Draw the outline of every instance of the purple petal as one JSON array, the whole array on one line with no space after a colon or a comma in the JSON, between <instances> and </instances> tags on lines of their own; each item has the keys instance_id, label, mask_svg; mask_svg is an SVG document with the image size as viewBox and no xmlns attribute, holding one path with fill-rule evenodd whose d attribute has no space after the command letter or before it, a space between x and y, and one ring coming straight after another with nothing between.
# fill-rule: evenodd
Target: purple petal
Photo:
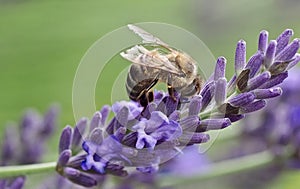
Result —
<instances>
[{"instance_id":1,"label":"purple petal","mask_svg":"<svg viewBox=\"0 0 300 189\"><path fill-rule=\"evenodd\" d=\"M153 150L157 142L157 140L152 137L153 136L148 135L142 130L138 130L138 139L136 143L136 147L137 149L141 149L145 147L150 148L152 150Z\"/></svg>"},{"instance_id":2,"label":"purple petal","mask_svg":"<svg viewBox=\"0 0 300 189\"><path fill-rule=\"evenodd\" d=\"M215 94L215 83L216 82L212 81L208 83L207 83L201 91L201 93L200 93L202 97L202 109L200 110L204 110L208 105L211 101Z\"/></svg>"},{"instance_id":3,"label":"purple petal","mask_svg":"<svg viewBox=\"0 0 300 189\"><path fill-rule=\"evenodd\" d=\"M182 133L182 129L178 123L179 122L171 121L169 123L165 123L158 128L155 132L151 133L151 136L157 140L167 141L171 141L178 138Z\"/></svg>"},{"instance_id":4,"label":"purple petal","mask_svg":"<svg viewBox=\"0 0 300 189\"><path fill-rule=\"evenodd\" d=\"M101 128L95 128L91 133L89 138L91 142L96 143L94 144L100 145L103 141L103 132Z\"/></svg>"},{"instance_id":5,"label":"purple petal","mask_svg":"<svg viewBox=\"0 0 300 189\"><path fill-rule=\"evenodd\" d=\"M247 105L248 106L241 107L240 111L242 114L247 113L248 113L260 110L260 108L261 110L264 106L265 108L266 102L265 100L259 100L257 101L256 101L252 103Z\"/></svg>"},{"instance_id":6,"label":"purple petal","mask_svg":"<svg viewBox=\"0 0 300 189\"><path fill-rule=\"evenodd\" d=\"M62 167L66 166L72 154L71 150L69 149L67 149L63 151L59 154L59 157L57 163L58 166Z\"/></svg>"},{"instance_id":7,"label":"purple petal","mask_svg":"<svg viewBox=\"0 0 300 189\"><path fill-rule=\"evenodd\" d=\"M299 63L300 61L300 54L296 54L294 58L289 64L287 68L288 71L290 69Z\"/></svg>"},{"instance_id":8,"label":"purple petal","mask_svg":"<svg viewBox=\"0 0 300 189\"><path fill-rule=\"evenodd\" d=\"M118 129L120 127L126 127L127 125L129 114L129 109L125 106L121 108L116 115L116 119L120 125L116 128L114 129Z\"/></svg>"},{"instance_id":9,"label":"purple petal","mask_svg":"<svg viewBox=\"0 0 300 189\"><path fill-rule=\"evenodd\" d=\"M23 176L19 177L18 177L14 179L11 183L9 187L9 189L22 189L25 183L25 177L21 177Z\"/></svg>"},{"instance_id":10,"label":"purple petal","mask_svg":"<svg viewBox=\"0 0 300 189\"><path fill-rule=\"evenodd\" d=\"M277 41L276 51L276 55L282 51L288 44L290 39L293 35L293 30L289 29L286 29L285 31L278 36Z\"/></svg>"},{"instance_id":11,"label":"purple petal","mask_svg":"<svg viewBox=\"0 0 300 189\"><path fill-rule=\"evenodd\" d=\"M200 118L196 115L192 115L194 116L190 116L182 118L179 123L182 129L185 130L193 131L197 129L196 128L200 125Z\"/></svg>"},{"instance_id":12,"label":"purple petal","mask_svg":"<svg viewBox=\"0 0 300 189\"><path fill-rule=\"evenodd\" d=\"M15 137L18 136L18 133L15 127L14 126L16 125L7 125L5 128L4 141L3 139L2 146L0 160L1 160L0 163L2 165L4 165L10 161L11 161L17 156L19 143L16 139L15 141Z\"/></svg>"},{"instance_id":13,"label":"purple petal","mask_svg":"<svg viewBox=\"0 0 300 189\"><path fill-rule=\"evenodd\" d=\"M270 72L267 71L253 78L248 81L247 90L248 91L250 91L257 88L266 82L271 78L271 76Z\"/></svg>"},{"instance_id":14,"label":"purple petal","mask_svg":"<svg viewBox=\"0 0 300 189\"><path fill-rule=\"evenodd\" d=\"M81 118L77 123L74 129L72 140L72 148L76 148L81 145L82 144L80 144L83 138L83 135L86 129L87 125L87 120L88 122L87 118Z\"/></svg>"},{"instance_id":15,"label":"purple petal","mask_svg":"<svg viewBox=\"0 0 300 189\"><path fill-rule=\"evenodd\" d=\"M249 77L252 78L259 70L263 62L264 58L263 54L261 53L263 52L258 51L257 53L250 58L246 66L246 69L250 69L250 72Z\"/></svg>"},{"instance_id":16,"label":"purple petal","mask_svg":"<svg viewBox=\"0 0 300 189\"><path fill-rule=\"evenodd\" d=\"M271 77L271 79L270 79L265 83L258 88L265 89L270 88L275 86L283 82L288 76L288 72L284 72L282 73L281 73L275 76Z\"/></svg>"},{"instance_id":17,"label":"purple petal","mask_svg":"<svg viewBox=\"0 0 300 189\"><path fill-rule=\"evenodd\" d=\"M138 103L130 101L131 102L122 101L118 102L117 102L112 105L112 110L115 114L116 116L117 114L123 107L127 107L129 111L128 114L128 120L132 120L136 118L141 113L143 109L143 107L140 107L138 104Z\"/></svg>"},{"instance_id":18,"label":"purple petal","mask_svg":"<svg viewBox=\"0 0 300 189\"><path fill-rule=\"evenodd\" d=\"M240 73L244 68L246 64L246 42L244 40L240 40L237 44L235 56L235 69L236 75L239 75Z\"/></svg>"},{"instance_id":19,"label":"purple petal","mask_svg":"<svg viewBox=\"0 0 300 189\"><path fill-rule=\"evenodd\" d=\"M98 110L93 116L90 122L90 132L96 128L100 127L101 122L102 118L102 115Z\"/></svg>"},{"instance_id":20,"label":"purple petal","mask_svg":"<svg viewBox=\"0 0 300 189\"><path fill-rule=\"evenodd\" d=\"M215 130L222 129L227 127L232 124L231 123L230 119L226 118L222 118L218 119L209 119L201 120L200 125L197 129L197 132L202 132L210 130Z\"/></svg>"},{"instance_id":21,"label":"purple petal","mask_svg":"<svg viewBox=\"0 0 300 189\"><path fill-rule=\"evenodd\" d=\"M242 106L244 106L250 103L255 99L255 95L250 92L246 92L248 93L242 93L236 96L235 96L229 100L229 103L233 106L237 107Z\"/></svg>"},{"instance_id":22,"label":"purple petal","mask_svg":"<svg viewBox=\"0 0 300 189\"><path fill-rule=\"evenodd\" d=\"M193 96L190 101L189 108L189 116L194 115L198 115L200 112L202 105L202 97L197 95L195 96Z\"/></svg>"},{"instance_id":23,"label":"purple petal","mask_svg":"<svg viewBox=\"0 0 300 189\"><path fill-rule=\"evenodd\" d=\"M64 169L64 174L68 179L77 184L86 187L92 187L97 185L97 181L95 179L88 175L83 173L78 170L73 168L68 167Z\"/></svg>"},{"instance_id":24,"label":"purple petal","mask_svg":"<svg viewBox=\"0 0 300 189\"><path fill-rule=\"evenodd\" d=\"M217 105L220 105L225 101L227 93L226 91L227 87L227 82L226 78L219 78L216 82L215 100Z\"/></svg>"},{"instance_id":25,"label":"purple petal","mask_svg":"<svg viewBox=\"0 0 300 189\"><path fill-rule=\"evenodd\" d=\"M181 111L178 110L174 111L171 115L170 113L169 120L178 121L180 118L180 112Z\"/></svg>"},{"instance_id":26,"label":"purple petal","mask_svg":"<svg viewBox=\"0 0 300 189\"><path fill-rule=\"evenodd\" d=\"M103 106L101 110L100 111L100 112L102 116L101 120L101 124L103 127L106 123L106 121L110 112L111 109L110 106L106 105L104 106Z\"/></svg>"},{"instance_id":27,"label":"purple petal","mask_svg":"<svg viewBox=\"0 0 300 189\"><path fill-rule=\"evenodd\" d=\"M264 62L265 67L268 68L269 68L272 63L273 63L275 56L277 42L275 40L271 40L266 51Z\"/></svg>"},{"instance_id":28,"label":"purple petal","mask_svg":"<svg viewBox=\"0 0 300 189\"><path fill-rule=\"evenodd\" d=\"M203 143L208 142L208 141L210 138L208 134L202 133L186 132L185 132L180 136L179 141L181 144L182 145L189 145Z\"/></svg>"},{"instance_id":29,"label":"purple petal","mask_svg":"<svg viewBox=\"0 0 300 189\"><path fill-rule=\"evenodd\" d=\"M49 137L53 132L56 127L57 116L59 112L59 107L56 105L52 105L54 106L51 106L45 115L43 119L43 130L41 131L45 138L47 136Z\"/></svg>"},{"instance_id":30,"label":"purple petal","mask_svg":"<svg viewBox=\"0 0 300 189\"><path fill-rule=\"evenodd\" d=\"M258 44L258 50L264 52L266 51L268 40L268 32L264 30L260 32Z\"/></svg>"},{"instance_id":31,"label":"purple petal","mask_svg":"<svg viewBox=\"0 0 300 189\"><path fill-rule=\"evenodd\" d=\"M224 78L225 76L226 63L226 59L223 57L219 57L216 64L214 74L214 80L216 81L220 78Z\"/></svg>"},{"instance_id":32,"label":"purple petal","mask_svg":"<svg viewBox=\"0 0 300 189\"><path fill-rule=\"evenodd\" d=\"M256 99L263 99L272 98L278 96L280 96L282 93L282 89L279 87L275 88L267 89L257 89L253 91L254 95L255 95Z\"/></svg>"},{"instance_id":33,"label":"purple petal","mask_svg":"<svg viewBox=\"0 0 300 189\"><path fill-rule=\"evenodd\" d=\"M146 121L147 126L145 127L147 128L145 128L147 132L152 132L154 131L164 123L168 123L169 121L168 117L166 115L159 111L153 111L151 114L151 115L150 119Z\"/></svg>"},{"instance_id":34,"label":"purple petal","mask_svg":"<svg viewBox=\"0 0 300 189\"><path fill-rule=\"evenodd\" d=\"M300 46L300 40L298 39L294 39L291 44L290 44L283 49L275 58L275 60L280 61L288 61L292 59L298 51Z\"/></svg>"},{"instance_id":35,"label":"purple petal","mask_svg":"<svg viewBox=\"0 0 300 189\"><path fill-rule=\"evenodd\" d=\"M63 152L65 150L70 149L71 142L72 138L72 134L73 130L70 125L69 127L69 125L65 127L62 132L59 143L59 154Z\"/></svg>"},{"instance_id":36,"label":"purple petal","mask_svg":"<svg viewBox=\"0 0 300 189\"><path fill-rule=\"evenodd\" d=\"M227 85L227 92L228 94L232 94L236 89L236 86L237 78L235 74L230 80Z\"/></svg>"}]
</instances>

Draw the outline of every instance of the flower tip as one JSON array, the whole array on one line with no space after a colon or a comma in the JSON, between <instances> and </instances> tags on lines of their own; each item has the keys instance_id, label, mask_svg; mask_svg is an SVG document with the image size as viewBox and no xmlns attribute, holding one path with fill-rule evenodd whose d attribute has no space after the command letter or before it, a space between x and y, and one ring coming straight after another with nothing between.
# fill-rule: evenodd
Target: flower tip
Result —
<instances>
[{"instance_id":1,"label":"flower tip","mask_svg":"<svg viewBox=\"0 0 300 189\"><path fill-rule=\"evenodd\" d=\"M283 33L286 35L292 36L294 33L292 29L286 29Z\"/></svg>"},{"instance_id":2,"label":"flower tip","mask_svg":"<svg viewBox=\"0 0 300 189\"><path fill-rule=\"evenodd\" d=\"M241 38L238 42L238 46L239 45L245 46L246 45L246 41L242 39Z\"/></svg>"},{"instance_id":3,"label":"flower tip","mask_svg":"<svg viewBox=\"0 0 300 189\"><path fill-rule=\"evenodd\" d=\"M231 125L231 120L229 118L225 118L225 119L222 125L222 128L225 128Z\"/></svg>"},{"instance_id":4,"label":"flower tip","mask_svg":"<svg viewBox=\"0 0 300 189\"><path fill-rule=\"evenodd\" d=\"M267 36L269 34L268 31L264 30L263 29L260 33L260 35Z\"/></svg>"}]
</instances>

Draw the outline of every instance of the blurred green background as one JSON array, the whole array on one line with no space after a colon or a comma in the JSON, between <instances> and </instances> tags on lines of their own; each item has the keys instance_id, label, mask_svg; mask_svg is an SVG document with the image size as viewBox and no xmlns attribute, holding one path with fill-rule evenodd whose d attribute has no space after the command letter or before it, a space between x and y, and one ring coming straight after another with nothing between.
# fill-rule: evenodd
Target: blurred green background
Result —
<instances>
[{"instance_id":1,"label":"blurred green background","mask_svg":"<svg viewBox=\"0 0 300 189\"><path fill-rule=\"evenodd\" d=\"M296 37L300 37L300 2L296 0L269 0L261 1L257 0L251 1L242 0L238 1L232 0L187 0L183 1L175 0L156 1L134 0L128 1L104 0L100 1L94 0L79 1L53 0L0 0L0 131L8 120L18 120L25 108L34 107L44 112L51 103L56 102L61 105L60 127L69 124L74 125L74 120L72 109L72 85L77 67L82 57L89 47L98 39L105 34L128 23L145 22L162 22L176 25L190 31L203 40L215 56L224 56L228 59L227 73L229 77L233 71L233 61L236 42L242 38L247 41L247 57L253 54L257 47L257 35L263 29L269 30L270 38L274 38L286 28L293 28ZM287 173L279 179L273 182L268 188L298 188L300 175L296 173ZM106 74L106 85L96 86L97 109L102 105L110 102L109 94L105 93L105 88L112 84L111 81L115 74ZM59 132L58 132L50 147L54 152L47 159L56 158L56 145Z\"/></svg>"}]
</instances>

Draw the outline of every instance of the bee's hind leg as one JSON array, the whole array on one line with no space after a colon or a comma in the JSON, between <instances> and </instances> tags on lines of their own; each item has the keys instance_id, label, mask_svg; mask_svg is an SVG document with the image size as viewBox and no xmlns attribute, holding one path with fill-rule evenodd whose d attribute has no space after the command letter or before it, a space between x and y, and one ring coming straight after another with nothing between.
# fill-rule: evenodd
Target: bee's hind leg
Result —
<instances>
[{"instance_id":1,"label":"bee's hind leg","mask_svg":"<svg viewBox=\"0 0 300 189\"><path fill-rule=\"evenodd\" d=\"M168 90L169 96L175 101L177 101L177 97L176 99L175 94L176 91L174 87L172 87L172 78L171 74L168 74L167 88Z\"/></svg>"}]
</instances>

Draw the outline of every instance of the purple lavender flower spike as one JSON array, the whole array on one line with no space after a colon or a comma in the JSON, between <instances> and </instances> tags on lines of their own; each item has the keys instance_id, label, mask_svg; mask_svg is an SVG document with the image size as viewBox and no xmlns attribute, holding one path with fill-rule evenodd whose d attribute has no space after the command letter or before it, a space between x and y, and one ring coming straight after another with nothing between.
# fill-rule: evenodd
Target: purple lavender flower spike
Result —
<instances>
[{"instance_id":1,"label":"purple lavender flower spike","mask_svg":"<svg viewBox=\"0 0 300 189\"><path fill-rule=\"evenodd\" d=\"M102 118L102 115L98 110L93 116L90 122L90 132L94 130L96 128L100 127L101 122Z\"/></svg>"},{"instance_id":2,"label":"purple lavender flower spike","mask_svg":"<svg viewBox=\"0 0 300 189\"><path fill-rule=\"evenodd\" d=\"M246 91L250 91L259 87L269 80L271 77L271 73L268 71L265 72L249 80L248 83Z\"/></svg>"},{"instance_id":3,"label":"purple lavender flower spike","mask_svg":"<svg viewBox=\"0 0 300 189\"><path fill-rule=\"evenodd\" d=\"M294 66L300 59L294 52L297 47L297 40L288 45L288 32L279 37L277 42L272 40L268 45L268 35L267 31L261 31L259 38L258 51L250 59L246 65L246 43L242 40L237 43L235 58L235 74L228 84L225 75L226 58L220 57L217 61L214 74L206 81L199 95L191 97L186 97L186 102L179 98L181 94L177 91L175 100L166 93L158 91L154 91L154 100L144 108L138 102L117 102L112 105L114 116L107 125L106 121L110 107L100 110L102 118L97 117L97 122L101 118L101 127L95 125L92 120L90 130L82 145L82 152L73 153L73 157L57 166L64 170L71 167L79 174L96 175L105 175L112 174L118 176L125 176L132 171L126 167L132 167L142 172L152 173L158 171L159 165L179 154L179 147L207 142L210 136L205 131L222 129L245 117L244 114L259 110L266 105L265 99L274 97L281 94L281 90L277 88L270 89L280 83L287 77L287 71L290 65ZM293 59L280 63L273 62L279 58L286 58L293 55ZM274 59L277 46L281 51Z\"/></svg>"},{"instance_id":4,"label":"purple lavender flower spike","mask_svg":"<svg viewBox=\"0 0 300 189\"><path fill-rule=\"evenodd\" d=\"M284 32L279 35L276 41L277 41L276 51L276 55L282 51L288 44L290 40L290 39L293 35L293 30L290 29L286 29Z\"/></svg>"},{"instance_id":5,"label":"purple lavender flower spike","mask_svg":"<svg viewBox=\"0 0 300 189\"><path fill-rule=\"evenodd\" d=\"M289 64L287 68L287 70L291 69L292 68L300 62L300 54L297 53L294 58Z\"/></svg>"},{"instance_id":6,"label":"purple lavender flower spike","mask_svg":"<svg viewBox=\"0 0 300 189\"><path fill-rule=\"evenodd\" d=\"M264 64L266 68L269 68L273 61L274 61L275 57L275 55L277 43L275 40L271 40L267 48L265 55Z\"/></svg>"},{"instance_id":7,"label":"purple lavender flower spike","mask_svg":"<svg viewBox=\"0 0 300 189\"><path fill-rule=\"evenodd\" d=\"M25 178L23 177L16 177L18 178L14 179L8 188L11 189L22 189L25 183Z\"/></svg>"},{"instance_id":8,"label":"purple lavender flower spike","mask_svg":"<svg viewBox=\"0 0 300 189\"><path fill-rule=\"evenodd\" d=\"M92 187L97 185L97 181L93 178L89 176L88 175L83 173L76 169L67 167L64 171L64 175L73 182L86 187Z\"/></svg>"},{"instance_id":9,"label":"purple lavender flower spike","mask_svg":"<svg viewBox=\"0 0 300 189\"><path fill-rule=\"evenodd\" d=\"M83 138L82 134L83 135L84 134L87 127L87 120L88 122L87 118L83 118L79 120L76 125L73 132L72 143L72 149L74 149L78 148L81 144L80 144Z\"/></svg>"},{"instance_id":10,"label":"purple lavender flower spike","mask_svg":"<svg viewBox=\"0 0 300 189\"><path fill-rule=\"evenodd\" d=\"M253 93L249 92L245 93L242 93L230 99L229 102L232 106L238 107L240 106L244 106L254 101L255 97L255 95Z\"/></svg>"},{"instance_id":11,"label":"purple lavender flower spike","mask_svg":"<svg viewBox=\"0 0 300 189\"><path fill-rule=\"evenodd\" d=\"M275 58L276 61L281 61L285 62L286 61L290 61L295 55L298 51L300 46L300 41L299 39L295 39L279 53L277 55Z\"/></svg>"},{"instance_id":12,"label":"purple lavender flower spike","mask_svg":"<svg viewBox=\"0 0 300 189\"><path fill-rule=\"evenodd\" d=\"M282 73L281 73L275 76L271 77L271 79L259 87L259 88L264 89L270 88L275 86L283 82L288 76L288 72L284 72Z\"/></svg>"},{"instance_id":13,"label":"purple lavender flower spike","mask_svg":"<svg viewBox=\"0 0 300 189\"><path fill-rule=\"evenodd\" d=\"M250 78L255 77L253 76L257 73L261 66L263 62L264 57L262 53L263 52L258 51L257 53L250 58L246 66L246 69L250 69L250 73L249 76Z\"/></svg>"},{"instance_id":14,"label":"purple lavender flower spike","mask_svg":"<svg viewBox=\"0 0 300 189\"><path fill-rule=\"evenodd\" d=\"M265 52L267 47L268 39L268 32L264 30L260 32L258 44L258 50L262 52Z\"/></svg>"},{"instance_id":15,"label":"purple lavender flower spike","mask_svg":"<svg viewBox=\"0 0 300 189\"><path fill-rule=\"evenodd\" d=\"M253 91L254 94L256 99L263 99L272 98L278 96L282 94L282 89L279 87L275 88L267 89L257 89Z\"/></svg>"},{"instance_id":16,"label":"purple lavender flower spike","mask_svg":"<svg viewBox=\"0 0 300 189\"><path fill-rule=\"evenodd\" d=\"M67 150L62 151L59 156L57 163L58 166L62 167L66 166L72 154L72 153L70 149L65 149Z\"/></svg>"},{"instance_id":17,"label":"purple lavender flower spike","mask_svg":"<svg viewBox=\"0 0 300 189\"><path fill-rule=\"evenodd\" d=\"M220 105L225 101L227 92L226 89L227 85L227 81L226 78L219 78L216 83L215 100L217 105Z\"/></svg>"},{"instance_id":18,"label":"purple lavender flower spike","mask_svg":"<svg viewBox=\"0 0 300 189\"><path fill-rule=\"evenodd\" d=\"M242 114L249 113L260 110L261 109L266 106L266 101L264 100L258 100L256 101L255 101L252 103L245 106L241 107L240 111Z\"/></svg>"},{"instance_id":19,"label":"purple lavender flower spike","mask_svg":"<svg viewBox=\"0 0 300 189\"><path fill-rule=\"evenodd\" d=\"M200 112L202 104L202 97L197 95L195 96L193 96L190 101L191 101L189 107L189 116L194 115L198 115Z\"/></svg>"},{"instance_id":20,"label":"purple lavender flower spike","mask_svg":"<svg viewBox=\"0 0 300 189\"><path fill-rule=\"evenodd\" d=\"M225 76L226 63L226 59L223 57L219 57L216 64L214 74L214 80L216 81L220 78L224 78Z\"/></svg>"},{"instance_id":21,"label":"purple lavender flower spike","mask_svg":"<svg viewBox=\"0 0 300 189\"><path fill-rule=\"evenodd\" d=\"M239 75L240 73L244 68L246 64L246 42L244 40L240 40L237 44L236 48L235 57L235 69L236 75Z\"/></svg>"},{"instance_id":22,"label":"purple lavender flower spike","mask_svg":"<svg viewBox=\"0 0 300 189\"><path fill-rule=\"evenodd\" d=\"M208 83L207 83L201 91L200 93L203 99L202 102L202 109L200 110L203 110L208 106L215 94L215 83L216 82L212 81Z\"/></svg>"},{"instance_id":23,"label":"purple lavender flower spike","mask_svg":"<svg viewBox=\"0 0 300 189\"><path fill-rule=\"evenodd\" d=\"M59 142L59 154L63 152L64 150L69 149L70 149L71 145L72 136L73 130L70 125L69 127L69 125L65 127L62 132L61 135Z\"/></svg>"}]
</instances>

